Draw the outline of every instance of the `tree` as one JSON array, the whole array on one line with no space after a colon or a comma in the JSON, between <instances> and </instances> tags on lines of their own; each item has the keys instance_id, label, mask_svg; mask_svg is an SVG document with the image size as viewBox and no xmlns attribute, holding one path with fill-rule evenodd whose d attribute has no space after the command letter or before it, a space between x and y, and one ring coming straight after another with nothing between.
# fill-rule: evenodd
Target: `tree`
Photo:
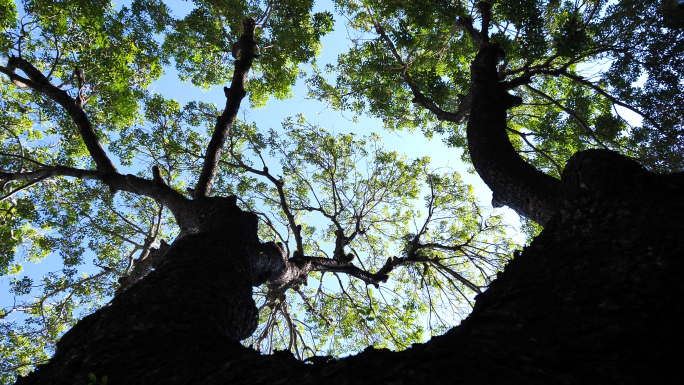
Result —
<instances>
[{"instance_id":1,"label":"tree","mask_svg":"<svg viewBox=\"0 0 684 385\"><path fill-rule=\"evenodd\" d=\"M330 100L332 105L359 113L367 112L382 117L388 129L421 128L428 135L443 133L448 135L447 141L466 150L464 157L471 159L478 173L494 192L494 205L509 205L524 216L543 224L555 211L553 202L563 164L577 151L594 148L615 150L633 157L655 171L681 171L681 110L677 107L658 109L659 100L671 100L680 107L682 67L681 21L676 18L682 10L673 2L661 2L607 4L600 1L570 2L494 2L483 11L479 3L434 1L411 5L344 1L337 4L351 14L351 22L360 32L350 52L341 56L338 65L327 70L337 75L333 85L323 72L313 79L314 95ZM501 121L498 130L477 129L481 126L494 126L490 120L471 119L467 129L462 125L472 114L476 86L484 86L484 78L505 82L504 89L517 98L504 97L499 103L519 106L510 113L506 125ZM623 107L643 117L642 127L631 127L614 108ZM491 84L482 92L486 95L494 94ZM646 77L642 87L635 85L640 76Z\"/></svg>"},{"instance_id":2,"label":"tree","mask_svg":"<svg viewBox=\"0 0 684 385\"><path fill-rule=\"evenodd\" d=\"M429 312L431 333L443 332L470 309L472 296L482 290L510 253L511 243L503 237L503 223L478 206L470 190L455 174L428 170L427 158L411 160L382 147L379 136L333 135L297 116L285 123L285 133L265 132L236 118L247 86L253 106L263 104L268 96L284 97L299 70L296 63L308 60L317 51L317 39L330 28L330 14L311 14L299 3L260 10L261 19L218 23L213 30L198 22L211 14L223 21L225 11L211 4L200 5L182 19L173 19L162 5L141 2L116 12L76 3L66 10L32 2L7 41L15 49L1 70L8 78L5 134L11 137L4 155L9 172L3 172L9 222L6 232L10 241L3 260L7 275L19 274L17 246L25 249L33 260L56 257L55 250L64 258L64 268L39 279L28 276L14 278L10 289L20 298L3 310L5 351L3 363L8 375L27 373L31 365L44 361L62 332L115 296L121 295L153 270L158 270L173 236L179 239L202 230L203 216L230 218L211 202L205 215L195 205L210 193L228 198L230 211L237 205L259 216L258 234L243 234L253 259L256 289L248 288L258 303L260 321L231 337L269 353L277 349L289 349L301 359L323 353L341 355L371 344L401 349L423 339L423 325L415 320ZM184 105L146 90L172 56L182 77L201 87L225 82L226 59L234 65L231 87L225 87L226 104L222 112L210 103L194 102ZM430 187L425 218L421 218L413 205L424 178ZM41 135L80 139L55 146L42 146ZM33 126L50 107L52 127ZM81 273L84 260L94 253L95 272ZM151 165L149 169L134 168L135 176L117 170L142 163ZM71 58L42 56L56 53L47 48L54 44ZM307 223L307 213L319 214L324 224ZM300 43L270 47L269 39ZM97 66L90 71L84 61L97 58ZM162 44L154 39L154 32L166 36ZM119 79L140 79L131 87ZM391 277L390 289L376 290ZM342 290L329 290L326 278ZM52 68L46 77L37 68ZM290 52L292 57L278 54L279 49ZM105 114L97 111L120 111L125 113ZM109 154L100 145L109 142ZM96 70L107 76L99 81ZM10 319L23 311L24 318ZM294 22L300 29L287 27Z\"/></svg>"},{"instance_id":3,"label":"tree","mask_svg":"<svg viewBox=\"0 0 684 385\"><path fill-rule=\"evenodd\" d=\"M606 8L600 3L567 4L526 2L511 10L499 4L434 4L434 8L344 2L353 26L377 35L340 58L341 75L333 88L322 73L312 79L314 94L331 99L336 107L368 108L396 127L411 126L451 133L450 142L468 147L474 167L494 192L495 203L505 204L547 228L528 248L514 259L482 295L468 319L443 336L398 354L370 348L357 356L324 364L326 357L313 358L308 366L283 352L267 357L238 344L258 327L252 287L266 284L265 306L292 319L284 292L297 288L314 271L346 274L375 286L403 266L419 266L416 277L441 291L445 282L478 292L482 287L456 267L456 256L476 262L491 253L506 255L507 244L476 253L472 250L500 236L495 221L477 220L481 213L474 205L456 205L469 196L454 177L426 172L430 190L426 223L411 235L401 228L406 199L417 195L415 184L425 166L421 161L407 162L388 150L373 149L367 173L359 173L352 165L365 148L350 137L334 137L300 119L290 122L289 141L266 136L235 120L241 100L249 92L253 104L263 104L267 96L285 97L298 65L314 56L318 39L330 26L330 15L312 15L297 2L254 8L244 4L199 3L184 20L174 20L159 3L137 2L117 15L77 4L65 10L28 2L29 18L4 27L18 32L5 39L5 51L15 50L0 69L15 87L5 88L7 136L24 126L3 156L10 172L1 174L8 184L28 182L8 192L27 194L7 208L9 238L44 252L59 241L65 256L73 255L88 233L53 239L31 229L33 204L58 202L59 196L29 195L40 181L59 176L100 181L98 185L65 182L62 199L79 202L94 194L100 207L129 205L131 211L96 210L94 218L116 217L148 236L136 263L123 270L123 260L104 267L102 274L125 271L111 303L78 322L59 342L53 359L17 383L87 381L88 373L120 382L319 382L323 379L341 382L546 382L670 380L678 360L680 307L674 304L684 288L676 277L682 247L674 240L682 225L682 176L650 174L635 162L606 149L580 152L567 163L561 181L544 172L577 150L600 145L634 155L655 170L678 171L681 120L652 104L632 108L644 113L644 127L627 131L608 111L613 104L680 94L681 29L665 5L639 13L622 3ZM201 87L225 81L225 67L235 67L222 114L199 102L182 109L171 101L145 95L145 87L172 55L182 75ZM120 174L101 145L108 138L122 163L131 162L136 152L148 152L155 161L151 177ZM25 148L31 116L55 123L48 135L82 139L49 148ZM319 256L326 247L306 239L314 232L301 221L303 212L319 212L332 222L327 231L332 251L327 259ZM596 84L577 73L576 64L602 55L613 61L604 83ZM404 256L377 260L372 247L387 226L395 231L388 238L403 241ZM245 152L253 151L261 162L266 149L285 155L282 170L287 180L250 161ZM111 221L92 220L94 230L120 237L95 246L114 256L126 229L97 226ZM174 243L153 249L162 221L175 221L180 231ZM53 207L53 225L66 227L90 208L71 211ZM178 129L180 122L200 126L208 116L217 117L206 142L196 133ZM245 179L231 190L226 179L241 172L265 177L272 188ZM147 136L133 128L139 105L154 128ZM248 190L281 212L269 217L252 204ZM650 76L643 90L633 89L630 80L644 68ZM357 310L366 320L386 310L371 302ZM194 173L197 183L182 195L182 176ZM644 28L609 29L616 17ZM659 57L669 57L674 75L663 75ZM539 156L520 158L521 140ZM500 257L481 276L483 284L497 270ZM400 219L388 223L385 206L393 208ZM453 226L455 216L472 222L460 229ZM160 46L149 28L168 37ZM584 131L580 138L566 134L578 126ZM259 236L277 237L282 242L260 242ZM429 128L434 119L455 124ZM272 57L260 39L273 41ZM353 264L364 255L371 267ZM448 273L446 282L432 278L438 273ZM435 24L436 16L457 22ZM85 280L65 284L84 288ZM17 291L32 283L16 282ZM46 330L54 340L60 330ZM408 312L395 323L415 316ZM652 352L644 361L638 352ZM250 69L258 75L247 81ZM306 182L320 183L321 191Z\"/></svg>"}]
</instances>

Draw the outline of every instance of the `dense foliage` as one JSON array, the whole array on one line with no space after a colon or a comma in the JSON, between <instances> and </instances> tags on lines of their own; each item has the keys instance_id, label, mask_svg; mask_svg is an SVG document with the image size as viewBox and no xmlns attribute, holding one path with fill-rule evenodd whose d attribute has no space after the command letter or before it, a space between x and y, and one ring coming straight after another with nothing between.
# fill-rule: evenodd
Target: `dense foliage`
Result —
<instances>
[{"instance_id":1,"label":"dense foliage","mask_svg":"<svg viewBox=\"0 0 684 385\"><path fill-rule=\"evenodd\" d=\"M684 167L682 152L682 117L684 29L681 6L675 1L522 1L492 2L489 33L491 41L500 44L506 54L499 68L499 78L511 82L511 92L522 97L525 105L511 112L509 126L512 142L533 165L557 176L568 157L577 151L589 148L609 148L634 157L653 169L661 171L681 171ZM339 57L339 62L322 69L312 80L314 95L329 100L334 107L383 117L387 129L420 128L428 135L445 134L448 142L455 146L467 148L463 122L467 113L466 101L470 82L469 64L479 48L472 32L483 21L477 3L436 0L406 3L374 1L338 1L338 6L348 14L355 32L352 49ZM671 108L659 108L665 101ZM524 79L530 83L514 83Z\"/></svg>"},{"instance_id":2,"label":"dense foliage","mask_svg":"<svg viewBox=\"0 0 684 385\"><path fill-rule=\"evenodd\" d=\"M160 177L177 191L191 196L221 107L200 100L182 105L170 94L154 93L150 86L174 65L181 79L203 89L232 82L245 18L254 19L257 56L245 87L252 107L266 107L270 98L288 98L297 80L308 76L309 93L332 107L381 118L388 130L419 129L429 136L443 135L448 144L468 150L464 126L468 113L471 62L479 47L477 29L485 23L492 41L500 44L506 54L498 74L525 103L509 113L510 141L530 164L557 177L569 155L586 148L609 148L634 157L657 171L682 171L684 36L682 9L673 1L538 1L494 2L486 21L476 2L439 0L415 2L340 1L335 5L353 35L350 50L323 68L314 60L321 50L321 38L333 30L333 13L313 11L312 1L194 1L188 13L176 17L173 3L151 0L135 0L122 7L103 1L0 1L0 73L0 195L0 272L13 295L0 305L0 380L7 382L47 359L60 335L82 317L106 303L152 249L172 240L180 231L167 207L151 198L128 191L116 191L99 179L104 172L75 118L54 95L68 95L87 116L115 168L150 179ZM380 283L361 273L313 271L306 284L276 295L265 285L253 291L260 311L258 330L245 342L264 352L290 350L301 359L314 355L345 355L370 345L402 349L448 329L469 312L474 295L484 290L514 249L500 218L488 212L454 171L430 169L429 158L410 159L383 145L379 133L335 134L295 113L278 129L269 129L238 119L231 127L213 186L213 195L237 195L240 206L259 215L261 240L279 242L289 257L301 250L307 256L346 260L366 273L392 266L389 282ZM55 88L42 88L13 75L35 79L28 62ZM42 260L57 269L26 275L21 269ZM621 117L627 110L640 114L640 123Z\"/></svg>"}]
</instances>

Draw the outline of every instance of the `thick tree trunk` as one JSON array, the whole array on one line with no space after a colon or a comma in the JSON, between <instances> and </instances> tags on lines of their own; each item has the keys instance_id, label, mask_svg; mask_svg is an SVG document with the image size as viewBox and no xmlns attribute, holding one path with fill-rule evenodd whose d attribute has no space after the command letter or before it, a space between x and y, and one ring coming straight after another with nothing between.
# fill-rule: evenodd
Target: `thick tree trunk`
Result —
<instances>
[{"instance_id":1,"label":"thick tree trunk","mask_svg":"<svg viewBox=\"0 0 684 385\"><path fill-rule=\"evenodd\" d=\"M283 353L265 357L235 342L253 326L254 306L246 294L248 266L239 262L247 244L228 234L200 235L183 239L173 245L166 263L107 307L82 321L62 339L54 359L18 384L40 383L63 384L85 383L89 372L108 376L110 384L204 383L259 384L408 384L433 383L484 384L547 384L598 383L605 384L684 383L681 368L684 313L684 279L684 243L680 242L684 227L684 175L658 175L645 172L637 163L616 154L597 150L577 154L569 163L563 176L563 194L558 212L533 244L514 259L486 292L478 297L474 311L462 324L444 335L400 353L369 349L356 356L322 364L306 365ZM221 237L230 237L228 244Z\"/></svg>"},{"instance_id":2,"label":"thick tree trunk","mask_svg":"<svg viewBox=\"0 0 684 385\"><path fill-rule=\"evenodd\" d=\"M146 383L151 384L172 381L189 366L198 368L207 363L206 356L219 355L223 348L251 335L257 324L257 311L252 296L252 261L259 248L256 233L256 216L241 212L229 199L206 198L193 210L199 216L209 217L199 206L212 206L215 211L210 225L200 233L183 235L172 244L155 270L129 289L114 298L111 304L86 317L62 337L51 361L26 378L20 379L17 384L87 384L89 372L94 374L99 378L107 374L110 383L121 384ZM186 378L181 383L193 383Z\"/></svg>"},{"instance_id":3,"label":"thick tree trunk","mask_svg":"<svg viewBox=\"0 0 684 385\"><path fill-rule=\"evenodd\" d=\"M510 141L506 130L508 109L520 103L520 99L507 93L504 83L500 82L496 66L503 54L498 45L487 43L482 47L471 65L471 87L472 101L467 129L467 134L470 156L476 171L493 192L493 206L498 207L507 205L518 213L541 224L545 224L556 211L560 189L560 181L537 170L522 159L515 151Z\"/></svg>"}]
</instances>

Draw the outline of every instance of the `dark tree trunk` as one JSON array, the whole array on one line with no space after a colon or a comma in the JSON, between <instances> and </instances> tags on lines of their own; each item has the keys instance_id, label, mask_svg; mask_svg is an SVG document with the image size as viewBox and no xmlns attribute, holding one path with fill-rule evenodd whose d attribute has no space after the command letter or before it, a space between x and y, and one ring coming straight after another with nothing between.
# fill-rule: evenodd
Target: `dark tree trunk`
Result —
<instances>
[{"instance_id":1,"label":"dark tree trunk","mask_svg":"<svg viewBox=\"0 0 684 385\"><path fill-rule=\"evenodd\" d=\"M594 383L607 384L684 383L681 369L684 313L684 279L684 242L684 175L652 175L630 160L613 153L598 150L581 153L571 159L563 176L563 194L558 211L538 238L510 263L488 290L478 297L474 311L462 324L443 335L401 353L369 349L358 355L332 362L312 365L300 363L285 353L265 357L235 342L253 328L255 310L249 294L249 264L244 262L255 240L242 236L244 229L235 226L227 233L215 232L186 237L173 244L165 264L115 300L111 305L84 319L62 339L54 359L18 384L86 384L88 372L108 376L110 384L204 383L259 384L411 384L436 383L489 384L551 384ZM233 214L237 221L253 221L252 217Z\"/></svg>"},{"instance_id":2,"label":"dark tree trunk","mask_svg":"<svg viewBox=\"0 0 684 385\"><path fill-rule=\"evenodd\" d=\"M472 101L467 128L467 134L470 156L476 171L493 192L493 206L498 207L507 205L518 213L541 224L545 224L555 212L560 190L560 181L535 169L518 155L511 144L507 131L507 110L512 107L521 103L520 99L509 94L506 90L506 84L500 81L496 66L504 54L497 44L486 43L481 48L471 66L471 87Z\"/></svg>"},{"instance_id":3,"label":"dark tree trunk","mask_svg":"<svg viewBox=\"0 0 684 385\"><path fill-rule=\"evenodd\" d=\"M58 344L56 353L49 363L42 366L28 378L20 379L17 384L78 384L87 382L89 372L99 377L107 375L110 383L129 384L142 382L151 384L172 381L177 378L176 372L185 374L188 365L198 367L207 362L206 356L219 355L224 346L228 346L251 335L257 326L257 310L252 296L253 276L252 262L259 249L256 216L240 211L229 198L205 198L199 201L189 202L186 216L203 217L201 232L180 237L170 247L155 270L129 289L114 298L111 304L86 317L64 335ZM211 208L215 212L207 213L202 209Z\"/></svg>"}]
</instances>

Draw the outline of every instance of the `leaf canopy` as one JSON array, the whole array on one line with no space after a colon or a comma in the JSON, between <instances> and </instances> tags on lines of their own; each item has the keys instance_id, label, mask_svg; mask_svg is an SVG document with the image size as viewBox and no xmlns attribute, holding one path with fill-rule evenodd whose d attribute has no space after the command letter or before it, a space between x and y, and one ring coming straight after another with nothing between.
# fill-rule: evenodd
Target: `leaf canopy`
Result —
<instances>
[{"instance_id":1,"label":"leaf canopy","mask_svg":"<svg viewBox=\"0 0 684 385\"><path fill-rule=\"evenodd\" d=\"M61 334L85 315L106 303L152 252L181 231L168 207L144 194L114 190L103 180L81 127L55 96L61 91L85 113L105 154L131 174L125 178L161 179L177 192L192 195L221 108L204 100L181 104L171 95L154 93L150 85L175 70L181 80L203 89L230 83L243 52L240 44L245 18L255 21L256 58L245 85L252 107L264 107L270 98L289 98L297 81L306 77L310 95L337 109L380 118L388 130L420 129L428 136L441 135L448 144L468 150L465 129L471 63L478 50L477 30L485 23L490 38L505 50L498 74L525 103L508 113L508 128L512 145L535 167L557 177L569 156L579 150L602 147L633 156L652 169L669 172L682 171L684 38L683 11L674 0L633 2L530 0L493 2L490 20L484 20L476 2L429 0L418 2L336 1L336 10L347 21L353 44L335 62L320 67L315 59L322 49L322 37L334 30L333 12L313 12L313 1L193 1L184 15L174 15L175 2L135 0L120 8L109 1L0 1L0 190L0 274L14 298L0 305L0 381L9 382L48 358ZM342 356L371 345L401 350L447 330L468 313L475 294L484 290L510 257L513 245L500 216L487 210L454 170L430 168L429 157L411 159L383 145L379 133L335 133L294 113L279 129L269 129L238 119L232 124L219 160L213 195L237 195L241 207L260 216L260 240L282 243L286 254L347 261L357 269L311 271L306 285L289 288L283 297L266 284L254 289L259 312L259 329L245 342L265 352L287 349L302 359L315 355ZM622 118L628 110L641 116L638 123ZM55 88L39 88L35 79L43 79ZM527 222L525 232L532 235L540 229ZM49 269L36 268L33 264L45 260ZM381 272L390 278L385 284L376 279Z\"/></svg>"},{"instance_id":2,"label":"leaf canopy","mask_svg":"<svg viewBox=\"0 0 684 385\"><path fill-rule=\"evenodd\" d=\"M511 92L523 98L524 105L510 114L510 134L524 158L540 169L556 175L569 156L577 151L590 148L608 148L636 158L654 170L670 172L682 170L682 103L678 102L684 94L681 83L684 56L682 7L675 1L559 1L520 0L492 2L488 33L491 41L500 44L506 55L499 68L500 79L511 82ZM473 37L482 24L482 15L476 2L447 2L437 0L411 3L356 1L338 1L337 6L349 17L354 33L350 51L341 55L338 62L319 70L310 80L312 96L328 101L332 107L382 118L388 130L421 129L427 135L444 134L446 143L466 149L464 160L468 159L463 123L467 119L453 120L445 112L455 113L463 108L470 84L470 64L478 49L478 41ZM439 110L435 114L421 96ZM671 104L671 108L661 108L663 103Z\"/></svg>"}]
</instances>

